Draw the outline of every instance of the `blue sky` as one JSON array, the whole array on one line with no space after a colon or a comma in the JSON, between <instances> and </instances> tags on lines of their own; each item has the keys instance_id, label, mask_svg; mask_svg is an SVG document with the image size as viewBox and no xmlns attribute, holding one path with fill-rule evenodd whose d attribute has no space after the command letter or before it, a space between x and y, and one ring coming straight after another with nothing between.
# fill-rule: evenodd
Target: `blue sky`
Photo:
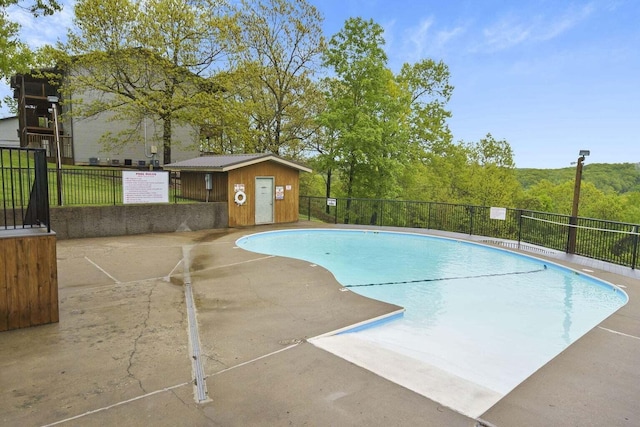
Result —
<instances>
[{"instance_id":1,"label":"blue sky","mask_svg":"<svg viewBox=\"0 0 640 427\"><path fill-rule=\"evenodd\" d=\"M496 139L506 139L513 149L517 167L556 168L568 166L577 159L579 150L587 149L592 152L586 163L640 163L640 2L633 0L555 1L537 0L502 1L372 0L310 0L325 16L324 28L327 38L339 31L348 17L372 19L384 27L390 66L396 72L404 62L415 62L425 58L442 60L449 66L454 92L448 107L454 117L448 122L456 141L477 141L490 132ZM22 22L24 39L34 46L47 42L52 43L65 32L48 31L41 18L35 23L26 17ZM58 29L66 27L71 21L72 7L55 17ZM9 93L5 85L0 92L0 96Z\"/></svg>"}]
</instances>

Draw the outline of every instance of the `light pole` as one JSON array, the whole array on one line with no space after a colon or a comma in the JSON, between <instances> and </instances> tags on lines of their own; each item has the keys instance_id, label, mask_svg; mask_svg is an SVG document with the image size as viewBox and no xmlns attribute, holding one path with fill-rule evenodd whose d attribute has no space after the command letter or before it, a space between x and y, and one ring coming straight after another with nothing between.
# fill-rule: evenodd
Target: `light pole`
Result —
<instances>
[{"instance_id":1,"label":"light pole","mask_svg":"<svg viewBox=\"0 0 640 427\"><path fill-rule=\"evenodd\" d=\"M570 224L567 248L567 253L574 254L576 247L577 225L578 210L582 175L583 164L585 157L590 155L590 150L580 150L578 159L576 165L576 174L575 178L572 211L570 219Z\"/></svg>"},{"instance_id":2,"label":"light pole","mask_svg":"<svg viewBox=\"0 0 640 427\"><path fill-rule=\"evenodd\" d=\"M59 131L57 109L57 104L60 99L56 96L47 96L47 100L51 103L51 110L53 115L54 123L54 139L56 146L56 155L57 187L58 205L61 206L63 205L62 192L62 166L60 144Z\"/></svg>"}]
</instances>

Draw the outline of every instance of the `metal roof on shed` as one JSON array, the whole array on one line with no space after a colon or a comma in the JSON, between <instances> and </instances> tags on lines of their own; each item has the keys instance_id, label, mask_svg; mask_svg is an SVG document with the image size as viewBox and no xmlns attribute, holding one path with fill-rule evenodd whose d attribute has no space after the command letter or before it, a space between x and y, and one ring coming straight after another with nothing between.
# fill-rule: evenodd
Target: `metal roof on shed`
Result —
<instances>
[{"instance_id":1,"label":"metal roof on shed","mask_svg":"<svg viewBox=\"0 0 640 427\"><path fill-rule=\"evenodd\" d=\"M267 161L273 161L292 168L311 173L311 169L296 162L285 159L272 154L258 153L260 154L246 154L224 155L204 156L164 165L163 168L167 170L186 171L224 172Z\"/></svg>"}]
</instances>

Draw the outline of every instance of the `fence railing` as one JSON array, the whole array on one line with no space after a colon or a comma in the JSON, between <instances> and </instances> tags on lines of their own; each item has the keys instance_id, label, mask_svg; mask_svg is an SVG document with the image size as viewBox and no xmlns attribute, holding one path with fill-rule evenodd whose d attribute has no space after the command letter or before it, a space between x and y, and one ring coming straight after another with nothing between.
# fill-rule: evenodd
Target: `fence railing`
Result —
<instances>
[{"instance_id":1,"label":"fence railing","mask_svg":"<svg viewBox=\"0 0 640 427\"><path fill-rule=\"evenodd\" d=\"M48 187L46 153L44 149L21 148L8 148L0 147L0 178L2 182L0 189L0 205L2 212L0 219L0 229L37 228L46 228L50 232L49 192Z\"/></svg>"},{"instance_id":2,"label":"fence railing","mask_svg":"<svg viewBox=\"0 0 640 427\"><path fill-rule=\"evenodd\" d=\"M54 206L109 205L123 205L122 172L126 169L73 169L63 168L59 170L54 168L48 170L50 186L50 203ZM169 184L169 191L170 201L177 203L180 199L180 179L179 174L170 171Z\"/></svg>"},{"instance_id":3,"label":"fence railing","mask_svg":"<svg viewBox=\"0 0 640 427\"><path fill-rule=\"evenodd\" d=\"M491 219L491 207L430 202L360 199L328 199L321 197L300 196L300 216L332 223L421 228L462 233L516 241L561 251L568 252L570 216L566 215L507 208L504 219ZM640 252L640 225L579 217L576 225L577 233L575 254L633 268L638 267Z\"/></svg>"}]
</instances>

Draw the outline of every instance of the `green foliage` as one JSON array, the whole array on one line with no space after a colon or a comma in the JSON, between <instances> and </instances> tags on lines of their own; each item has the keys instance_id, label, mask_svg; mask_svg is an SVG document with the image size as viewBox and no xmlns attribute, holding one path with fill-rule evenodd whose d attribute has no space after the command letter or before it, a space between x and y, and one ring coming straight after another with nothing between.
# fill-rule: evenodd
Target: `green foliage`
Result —
<instances>
[{"instance_id":1,"label":"green foliage","mask_svg":"<svg viewBox=\"0 0 640 427\"><path fill-rule=\"evenodd\" d=\"M640 223L640 191L637 190L640 185L640 169L634 164L588 164L583 169L578 216L634 223ZM572 206L575 178L575 168L565 168L556 170L524 169L516 170L517 175L524 188L524 192L519 199L517 206L527 209L565 214L570 215Z\"/></svg>"},{"instance_id":2,"label":"green foliage","mask_svg":"<svg viewBox=\"0 0 640 427\"><path fill-rule=\"evenodd\" d=\"M583 169L583 181L592 183L599 189L605 192L611 192L622 194L629 192L636 192L640 191L640 166L636 163L608 164L586 164ZM575 179L575 167L569 167L558 169L516 169L517 177L524 189L528 189L537 183L544 179L556 184Z\"/></svg>"},{"instance_id":3,"label":"green foliage","mask_svg":"<svg viewBox=\"0 0 640 427\"><path fill-rule=\"evenodd\" d=\"M384 115L391 112L385 109L391 99L388 90L392 83L392 75L386 66L387 57L383 49L382 27L372 21L352 18L347 20L343 29L331 38L328 48L324 55L324 64L332 69L336 77L327 82L327 108L320 117L320 123L327 128L327 134L335 134L332 147L328 150L334 157L325 159L332 169L340 170L346 180L347 198L357 193L363 197L384 197L394 184L389 179L393 174L395 160L388 155L394 151L393 141L382 139L393 130L383 125L392 118Z\"/></svg>"},{"instance_id":4,"label":"green foliage","mask_svg":"<svg viewBox=\"0 0 640 427\"><path fill-rule=\"evenodd\" d=\"M620 214L620 220L626 222L637 224L640 224L640 192L629 192L620 196L621 201L622 205L622 210Z\"/></svg>"},{"instance_id":5,"label":"green foliage","mask_svg":"<svg viewBox=\"0 0 640 427\"><path fill-rule=\"evenodd\" d=\"M464 202L482 206L492 206L515 207L514 202L520 189L515 173L515 166L512 149L506 140L496 141L490 134L476 143L467 144L469 160L468 173L468 186L469 192Z\"/></svg>"},{"instance_id":6,"label":"green foliage","mask_svg":"<svg viewBox=\"0 0 640 427\"><path fill-rule=\"evenodd\" d=\"M237 22L242 31L236 32L231 57L231 69L224 75L225 101L225 111L204 115L206 120L219 130L212 151L217 153L240 152L268 152L292 158L300 157L305 142L316 129L314 119L322 105L323 99L313 79L317 61L324 47L321 25L322 18L316 8L303 0L271 0L251 1L243 0L237 11ZM233 141L225 137L229 135L240 136ZM228 117L232 113L235 118Z\"/></svg>"},{"instance_id":7,"label":"green foliage","mask_svg":"<svg viewBox=\"0 0 640 427\"><path fill-rule=\"evenodd\" d=\"M61 10L60 4L55 0L35 0L32 2L25 2L18 0L0 0L0 53L0 78L6 79L17 73L25 73L35 66L36 60L34 52L23 42L19 38L20 24L9 20L6 10L9 6L17 6L26 10L34 16L49 15Z\"/></svg>"},{"instance_id":8,"label":"green foliage","mask_svg":"<svg viewBox=\"0 0 640 427\"><path fill-rule=\"evenodd\" d=\"M443 108L451 94L452 88L448 83L448 68L442 63L426 60L413 65L405 64L396 77L387 66L382 27L376 23L358 18L351 18L346 21L343 29L332 37L324 56L324 64L332 70L334 77L324 80L327 107L319 117L323 140L314 146L329 177L335 171L343 183L346 197L395 198L401 195L403 187L411 178L405 174L407 166L424 158L424 150L429 147L446 144L450 141L450 134L445 122L450 113ZM331 193L328 179L327 196Z\"/></svg>"}]
</instances>

